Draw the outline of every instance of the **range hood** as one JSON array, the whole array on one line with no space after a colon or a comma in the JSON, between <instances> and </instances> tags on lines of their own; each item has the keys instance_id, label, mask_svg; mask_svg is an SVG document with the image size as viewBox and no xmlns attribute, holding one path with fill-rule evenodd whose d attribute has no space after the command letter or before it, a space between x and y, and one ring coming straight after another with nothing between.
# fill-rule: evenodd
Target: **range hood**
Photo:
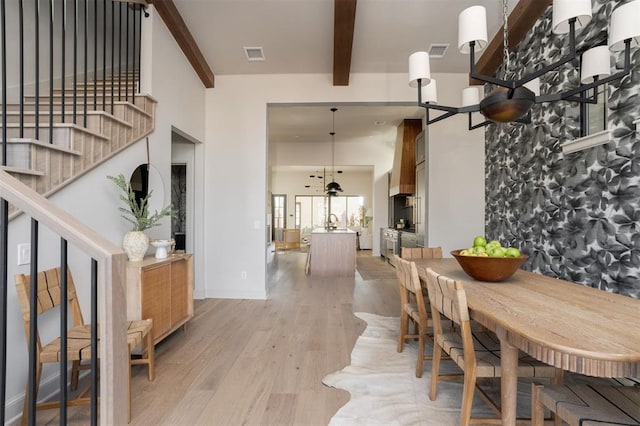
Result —
<instances>
[{"instance_id":1,"label":"range hood","mask_svg":"<svg viewBox=\"0 0 640 426\"><path fill-rule=\"evenodd\" d=\"M389 196L404 195L413 195L415 191L415 141L417 136L422 130L422 119L404 119L397 129L397 133L394 157L389 186Z\"/></svg>"}]
</instances>

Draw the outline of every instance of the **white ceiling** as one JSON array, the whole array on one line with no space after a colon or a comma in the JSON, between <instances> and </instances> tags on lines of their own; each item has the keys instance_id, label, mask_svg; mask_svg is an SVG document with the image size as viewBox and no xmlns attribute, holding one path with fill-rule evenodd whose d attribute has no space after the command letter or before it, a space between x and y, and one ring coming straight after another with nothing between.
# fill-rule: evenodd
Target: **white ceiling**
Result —
<instances>
[{"instance_id":1,"label":"white ceiling","mask_svg":"<svg viewBox=\"0 0 640 426\"><path fill-rule=\"evenodd\" d=\"M215 75L238 74L300 73L333 73L333 0L173 0ZM351 73L388 73L407 72L408 57L413 51L428 50L431 43L451 43L444 59L432 59L431 72L468 72L468 56L459 53L457 47L457 15L465 8L478 4L486 7L489 39L495 34L502 24L502 0L361 0L357 2L351 69ZM349 139L366 140L395 138L395 127L404 118L424 117L422 109L414 106L327 105L269 107L269 142L305 142L330 141L331 117L330 106L341 108L336 114L336 143ZM247 61L243 47L263 47L266 61ZM376 120L386 121L387 126L374 126ZM517 1L511 0L508 6L511 10Z\"/></svg>"},{"instance_id":2,"label":"white ceiling","mask_svg":"<svg viewBox=\"0 0 640 426\"><path fill-rule=\"evenodd\" d=\"M173 0L215 75L238 74L299 73L333 73L333 0ZM351 69L353 73L391 73L407 71L408 57L412 52L428 49L431 43L451 43L444 59L432 59L432 72L468 72L468 56L459 53L457 47L457 17L462 10L473 5L484 5L487 9L487 26L490 39L501 26L501 0L360 0L357 4ZM263 47L266 61L246 61L243 47ZM511 10L517 1L511 0L509 6Z\"/></svg>"}]
</instances>

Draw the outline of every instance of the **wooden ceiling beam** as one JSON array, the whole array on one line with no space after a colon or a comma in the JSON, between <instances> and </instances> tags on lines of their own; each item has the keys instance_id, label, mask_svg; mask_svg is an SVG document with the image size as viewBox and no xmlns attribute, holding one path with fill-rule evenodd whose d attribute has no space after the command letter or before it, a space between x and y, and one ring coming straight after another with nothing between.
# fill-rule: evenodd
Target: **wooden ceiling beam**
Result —
<instances>
[{"instance_id":1,"label":"wooden ceiling beam","mask_svg":"<svg viewBox=\"0 0 640 426\"><path fill-rule=\"evenodd\" d=\"M152 3L160 16L199 77L206 88L214 88L214 74L204 57L191 33L172 0L146 0Z\"/></svg>"},{"instance_id":2,"label":"wooden ceiling beam","mask_svg":"<svg viewBox=\"0 0 640 426\"><path fill-rule=\"evenodd\" d=\"M508 19L508 46L510 53L520 43L529 31L552 3L552 0L520 0L518 4L513 9ZM479 74L493 76L499 67L503 62L503 25L493 38L476 64L476 70ZM470 78L469 84L472 85L484 84L484 82Z\"/></svg>"},{"instance_id":3,"label":"wooden ceiling beam","mask_svg":"<svg viewBox=\"0 0 640 426\"><path fill-rule=\"evenodd\" d=\"M356 4L357 0L334 0L334 43L333 82L334 86L349 86L349 79L352 51L355 21Z\"/></svg>"}]
</instances>

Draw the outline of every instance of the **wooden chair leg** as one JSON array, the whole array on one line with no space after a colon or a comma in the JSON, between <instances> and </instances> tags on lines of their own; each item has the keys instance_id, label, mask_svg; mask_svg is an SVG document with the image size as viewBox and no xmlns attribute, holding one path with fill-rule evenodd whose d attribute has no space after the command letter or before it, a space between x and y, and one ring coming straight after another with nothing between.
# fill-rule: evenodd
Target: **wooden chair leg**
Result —
<instances>
[{"instance_id":1,"label":"wooden chair leg","mask_svg":"<svg viewBox=\"0 0 640 426\"><path fill-rule=\"evenodd\" d=\"M532 388L531 417L531 426L544 426L544 407L540 401L539 396L540 389L542 388L542 385L534 382L532 384Z\"/></svg>"},{"instance_id":2,"label":"wooden chair leg","mask_svg":"<svg viewBox=\"0 0 640 426\"><path fill-rule=\"evenodd\" d=\"M26 426L27 425L29 409L29 399L28 397L30 389L29 388L29 379L27 379L25 390L23 409L22 417L21 422L22 426ZM37 402L37 396L39 391L39 387L41 376L42 368L42 364L38 363L36 364L35 381L35 397Z\"/></svg>"},{"instance_id":3,"label":"wooden chair leg","mask_svg":"<svg viewBox=\"0 0 640 426\"><path fill-rule=\"evenodd\" d=\"M70 389L73 391L77 390L78 386L79 376L80 366L80 362L78 361L73 361L72 365Z\"/></svg>"},{"instance_id":4,"label":"wooden chair leg","mask_svg":"<svg viewBox=\"0 0 640 426\"><path fill-rule=\"evenodd\" d=\"M152 329L147 333L146 340L147 357L148 365L148 377L151 382L155 379L155 350Z\"/></svg>"},{"instance_id":5,"label":"wooden chair leg","mask_svg":"<svg viewBox=\"0 0 640 426\"><path fill-rule=\"evenodd\" d=\"M127 419L127 423L130 423L131 419L131 351L129 351L129 353L127 365L127 375L128 379L127 394L127 398L128 404L127 411L128 415Z\"/></svg>"},{"instance_id":6,"label":"wooden chair leg","mask_svg":"<svg viewBox=\"0 0 640 426\"><path fill-rule=\"evenodd\" d=\"M439 377L439 367L442 354L442 350L438 344L439 343L434 342L433 349L432 363L431 380L431 385L429 397L432 401L436 399L438 379Z\"/></svg>"},{"instance_id":7,"label":"wooden chair leg","mask_svg":"<svg viewBox=\"0 0 640 426\"><path fill-rule=\"evenodd\" d=\"M475 371L467 371L465 368L463 390L461 413L460 420L460 426L466 426L470 425L471 421L471 414L476 381L476 376Z\"/></svg>"},{"instance_id":8,"label":"wooden chair leg","mask_svg":"<svg viewBox=\"0 0 640 426\"><path fill-rule=\"evenodd\" d=\"M425 336L422 330L420 330L418 336L419 334L418 344L419 342L418 354L417 359L416 370L415 374L417 378L421 378L422 376L425 357L424 353L425 351Z\"/></svg>"},{"instance_id":9,"label":"wooden chair leg","mask_svg":"<svg viewBox=\"0 0 640 426\"><path fill-rule=\"evenodd\" d=\"M403 349L405 338L405 337L408 333L408 317L403 308L401 312L400 329L397 352L401 353L402 351L403 353Z\"/></svg>"}]
</instances>

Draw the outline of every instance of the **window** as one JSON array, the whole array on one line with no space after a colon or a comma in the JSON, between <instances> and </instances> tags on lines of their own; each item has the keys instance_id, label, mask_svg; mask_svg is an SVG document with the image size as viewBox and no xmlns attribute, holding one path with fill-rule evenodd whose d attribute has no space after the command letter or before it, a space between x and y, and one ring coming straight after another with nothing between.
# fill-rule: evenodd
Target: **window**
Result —
<instances>
[{"instance_id":1,"label":"window","mask_svg":"<svg viewBox=\"0 0 640 426\"><path fill-rule=\"evenodd\" d=\"M338 219L338 227L341 228L360 226L360 210L364 203L364 197L360 196L339 196L331 197L331 212L328 212L329 204L328 197L324 196L296 196L296 224L299 224L302 235L309 235L314 228L322 228L326 225L328 214L335 214Z\"/></svg>"},{"instance_id":2,"label":"window","mask_svg":"<svg viewBox=\"0 0 640 426\"><path fill-rule=\"evenodd\" d=\"M563 154L568 154L592 148L609 142L611 136L608 128L607 115L608 111L607 88L607 84L597 87L596 98L597 102L593 104L585 103L580 103L580 137L567 141L562 144L562 150Z\"/></svg>"},{"instance_id":3,"label":"window","mask_svg":"<svg viewBox=\"0 0 640 426\"><path fill-rule=\"evenodd\" d=\"M275 239L280 235L276 234L280 231L277 231L286 228L286 195L277 195L273 194L272 197L272 225L273 233L272 238Z\"/></svg>"},{"instance_id":4,"label":"window","mask_svg":"<svg viewBox=\"0 0 640 426\"><path fill-rule=\"evenodd\" d=\"M595 89L597 92L597 103L593 104L585 103L580 103L581 136L583 137L607 130L607 113L608 109L607 88L608 84L603 84Z\"/></svg>"}]
</instances>

